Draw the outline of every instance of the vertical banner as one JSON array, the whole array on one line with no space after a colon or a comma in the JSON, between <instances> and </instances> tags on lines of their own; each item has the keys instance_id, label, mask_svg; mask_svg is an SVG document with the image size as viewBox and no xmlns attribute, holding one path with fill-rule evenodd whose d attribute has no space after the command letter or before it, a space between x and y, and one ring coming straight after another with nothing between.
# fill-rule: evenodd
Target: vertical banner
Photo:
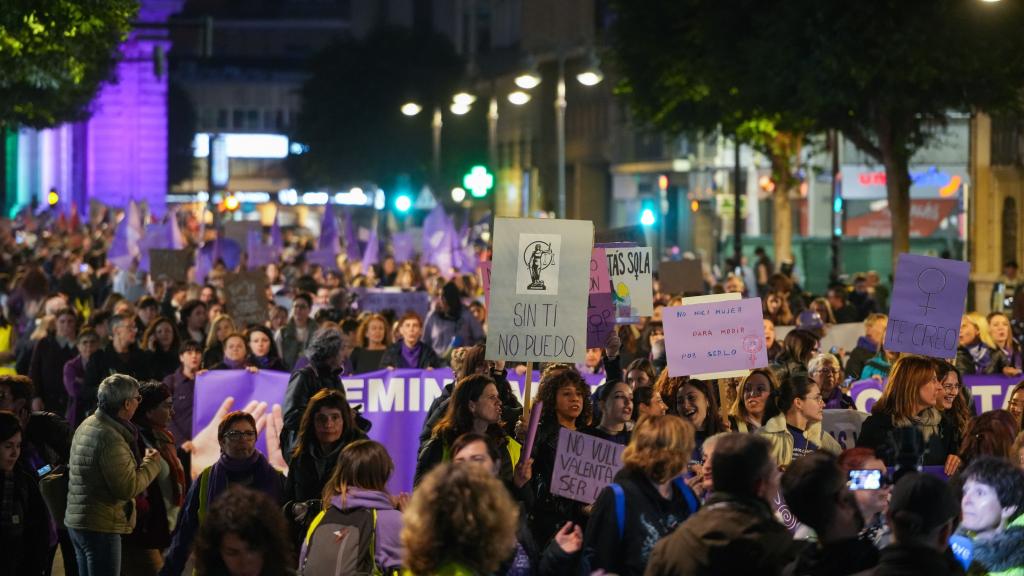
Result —
<instances>
[{"instance_id":1,"label":"vertical banner","mask_svg":"<svg viewBox=\"0 0 1024 576\"><path fill-rule=\"evenodd\" d=\"M606 248L607 264L619 323L638 323L640 317L653 316L652 253L649 247L630 247L628 248Z\"/></svg>"},{"instance_id":2,"label":"vertical banner","mask_svg":"<svg viewBox=\"0 0 1024 576\"><path fill-rule=\"evenodd\" d=\"M581 280L589 277L593 232L593 222L569 220L496 218L495 222L490 291L491 308L488 314L487 358L491 360L558 362L579 363L585 361L589 283Z\"/></svg>"},{"instance_id":3,"label":"vertical banner","mask_svg":"<svg viewBox=\"0 0 1024 576\"><path fill-rule=\"evenodd\" d=\"M968 262L950 260L905 253L898 258L887 328L884 344L887 350L905 352L939 358L955 358L959 343L959 331L965 305L970 267Z\"/></svg>"}]
</instances>

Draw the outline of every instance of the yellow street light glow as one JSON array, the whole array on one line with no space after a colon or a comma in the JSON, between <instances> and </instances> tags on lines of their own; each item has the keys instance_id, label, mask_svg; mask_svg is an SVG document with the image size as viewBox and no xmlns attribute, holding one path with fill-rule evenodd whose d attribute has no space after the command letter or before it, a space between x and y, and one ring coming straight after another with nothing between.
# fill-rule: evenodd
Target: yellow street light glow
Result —
<instances>
[{"instance_id":1,"label":"yellow street light glow","mask_svg":"<svg viewBox=\"0 0 1024 576\"><path fill-rule=\"evenodd\" d=\"M532 97L528 93L521 91L515 91L510 93L507 97L508 101L513 104L519 106L528 103Z\"/></svg>"},{"instance_id":2,"label":"yellow street light glow","mask_svg":"<svg viewBox=\"0 0 1024 576\"><path fill-rule=\"evenodd\" d=\"M516 77L514 81L517 86L525 90L529 90L534 88L541 83L541 77L535 71L528 71Z\"/></svg>"},{"instance_id":3,"label":"yellow street light glow","mask_svg":"<svg viewBox=\"0 0 1024 576\"><path fill-rule=\"evenodd\" d=\"M411 117L416 115L422 111L422 107L418 104L414 102L407 102L401 106L401 110L402 114L406 115Z\"/></svg>"},{"instance_id":4,"label":"yellow street light glow","mask_svg":"<svg viewBox=\"0 0 1024 576\"><path fill-rule=\"evenodd\" d=\"M453 104L468 108L472 104L475 102L476 98L475 96L465 91L457 93L453 96Z\"/></svg>"},{"instance_id":5,"label":"yellow street light glow","mask_svg":"<svg viewBox=\"0 0 1024 576\"><path fill-rule=\"evenodd\" d=\"M578 82L585 86L593 86L600 83L603 79L602 73L599 70L593 69L595 70L587 70L578 74L577 77Z\"/></svg>"},{"instance_id":6,"label":"yellow street light glow","mask_svg":"<svg viewBox=\"0 0 1024 576\"><path fill-rule=\"evenodd\" d=\"M450 107L450 111L454 114L459 115L464 115L470 111L470 106L468 105L456 103L453 102Z\"/></svg>"}]
</instances>

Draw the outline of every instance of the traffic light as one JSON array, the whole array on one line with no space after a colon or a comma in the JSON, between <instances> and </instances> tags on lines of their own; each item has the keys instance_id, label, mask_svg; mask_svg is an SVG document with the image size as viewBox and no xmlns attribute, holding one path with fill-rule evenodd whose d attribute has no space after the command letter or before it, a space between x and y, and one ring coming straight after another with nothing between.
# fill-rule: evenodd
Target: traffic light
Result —
<instances>
[{"instance_id":1,"label":"traffic light","mask_svg":"<svg viewBox=\"0 0 1024 576\"><path fill-rule=\"evenodd\" d=\"M408 194L403 192L396 196L394 203L396 211L402 214L408 213L412 207L413 202L412 197Z\"/></svg>"},{"instance_id":2,"label":"traffic light","mask_svg":"<svg viewBox=\"0 0 1024 576\"><path fill-rule=\"evenodd\" d=\"M463 188L470 191L471 195L475 198L484 198L488 192L494 185L494 176L482 165L472 166L470 171L463 177Z\"/></svg>"},{"instance_id":3,"label":"traffic light","mask_svg":"<svg viewBox=\"0 0 1024 576\"><path fill-rule=\"evenodd\" d=\"M240 206L240 200L232 193L226 193L223 197L218 206L219 212L227 212L229 213L237 211Z\"/></svg>"},{"instance_id":4,"label":"traffic light","mask_svg":"<svg viewBox=\"0 0 1024 576\"><path fill-rule=\"evenodd\" d=\"M669 183L669 179L667 175L663 174L658 176L658 186L659 190L663 191L667 191Z\"/></svg>"}]
</instances>

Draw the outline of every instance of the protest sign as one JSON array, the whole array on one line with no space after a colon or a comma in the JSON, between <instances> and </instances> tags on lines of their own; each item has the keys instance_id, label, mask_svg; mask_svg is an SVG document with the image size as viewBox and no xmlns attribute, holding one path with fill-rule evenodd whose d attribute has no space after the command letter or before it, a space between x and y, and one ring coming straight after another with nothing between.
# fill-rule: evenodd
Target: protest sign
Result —
<instances>
[{"instance_id":1,"label":"protest sign","mask_svg":"<svg viewBox=\"0 0 1024 576\"><path fill-rule=\"evenodd\" d=\"M647 243L644 228L640 226L631 226L601 230L596 232L594 239L595 244L600 244L622 242L630 243L635 246L645 246Z\"/></svg>"},{"instance_id":2,"label":"protest sign","mask_svg":"<svg viewBox=\"0 0 1024 576\"><path fill-rule=\"evenodd\" d=\"M725 300L699 303L667 308L663 312L666 352L669 373L672 377L687 376L704 379L734 377L744 375L747 370L768 366L763 327L761 302L760 297L740 300Z\"/></svg>"},{"instance_id":3,"label":"protest sign","mask_svg":"<svg viewBox=\"0 0 1024 576\"><path fill-rule=\"evenodd\" d=\"M1007 409L1011 399L1009 393L1020 380L1020 377L1011 377L1000 375L964 375L963 384L971 391L978 414L997 409ZM857 409L869 413L877 399L881 397L885 382L873 379L853 382L849 393L852 398Z\"/></svg>"},{"instance_id":4,"label":"protest sign","mask_svg":"<svg viewBox=\"0 0 1024 576\"><path fill-rule=\"evenodd\" d=\"M619 323L638 323L640 317L653 315L653 298L651 249L646 247L635 247L631 248L605 248L613 297L616 307L616 315Z\"/></svg>"},{"instance_id":5,"label":"protest sign","mask_svg":"<svg viewBox=\"0 0 1024 576\"><path fill-rule=\"evenodd\" d=\"M550 481L551 493L588 504L593 503L602 489L612 482L616 473L622 468L621 454L625 447L616 443L593 436L562 428L559 434L554 467Z\"/></svg>"},{"instance_id":6,"label":"protest sign","mask_svg":"<svg viewBox=\"0 0 1024 576\"><path fill-rule=\"evenodd\" d=\"M869 415L868 413L849 409L827 409L823 411L822 430L832 435L835 440L845 449L854 448L863 423Z\"/></svg>"},{"instance_id":7,"label":"protest sign","mask_svg":"<svg viewBox=\"0 0 1024 576\"><path fill-rule=\"evenodd\" d=\"M590 265L590 285L589 290L590 294L611 292L611 285L606 254L604 248L596 247L592 251Z\"/></svg>"},{"instance_id":8,"label":"protest sign","mask_svg":"<svg viewBox=\"0 0 1024 576\"><path fill-rule=\"evenodd\" d=\"M250 231L256 232L260 236L262 236L262 224L258 221L228 221L224 223L224 230L223 234L225 238L235 241L240 246L246 246L248 241Z\"/></svg>"},{"instance_id":9,"label":"protest sign","mask_svg":"<svg viewBox=\"0 0 1024 576\"><path fill-rule=\"evenodd\" d=\"M369 437L385 445L395 464L395 470L389 485L389 492L411 491L419 443L418 436L430 406L442 393L445 385L454 381L451 369L422 370L400 369L378 371L341 378L349 404L360 407L360 413L373 424ZM193 471L197 474L206 466L211 465L219 453L216 443L217 411L231 398L225 413L231 410L245 410L258 416L274 414L283 404L289 378L288 373L263 370L253 373L243 370L228 371L208 371L198 376L193 397L193 431L198 443L204 437L213 444L201 451L210 457L198 464L193 454ZM268 425L261 430L256 447L281 469L284 465L277 439L275 426ZM521 401L524 376L510 371L509 378L514 393ZM604 381L601 375L583 375L592 390ZM206 428L211 428L213 434L200 435ZM539 379L539 374L534 372L534 380Z\"/></svg>"},{"instance_id":10,"label":"protest sign","mask_svg":"<svg viewBox=\"0 0 1024 576\"><path fill-rule=\"evenodd\" d=\"M887 328L884 343L886 350L905 352L940 358L955 358L957 350L960 326L966 298L970 263L905 253L900 255L897 265Z\"/></svg>"},{"instance_id":11,"label":"protest sign","mask_svg":"<svg viewBox=\"0 0 1024 576\"><path fill-rule=\"evenodd\" d=\"M593 222L572 220L496 218L494 229L494 244L491 273L490 296L491 307L488 316L487 359L492 360L560 362L580 363L584 361L586 350L588 283L580 280L588 277L592 248Z\"/></svg>"},{"instance_id":12,"label":"protest sign","mask_svg":"<svg viewBox=\"0 0 1024 576\"><path fill-rule=\"evenodd\" d=\"M490 309L490 288L491 266L491 262L489 261L479 262L478 267L482 283L485 300L485 305L488 310Z\"/></svg>"},{"instance_id":13,"label":"protest sign","mask_svg":"<svg viewBox=\"0 0 1024 576\"><path fill-rule=\"evenodd\" d=\"M187 282L187 270L193 262L187 250L175 249L149 249L150 265L150 275L155 280L170 280L174 282Z\"/></svg>"},{"instance_id":14,"label":"protest sign","mask_svg":"<svg viewBox=\"0 0 1024 576\"><path fill-rule=\"evenodd\" d=\"M704 284L701 260L685 259L680 261L662 261L659 266L659 280L661 292L669 294L704 293Z\"/></svg>"},{"instance_id":15,"label":"protest sign","mask_svg":"<svg viewBox=\"0 0 1024 576\"><path fill-rule=\"evenodd\" d=\"M267 312L267 301L266 294L267 282L266 275L261 271L249 271L237 273L228 273L225 278L224 285L227 309L238 327L244 327L250 324L261 324L266 320Z\"/></svg>"},{"instance_id":16,"label":"protest sign","mask_svg":"<svg viewBox=\"0 0 1024 576\"><path fill-rule=\"evenodd\" d=\"M587 348L603 348L610 334L615 330L617 325L613 300L610 292L589 294L589 300L587 320Z\"/></svg>"},{"instance_id":17,"label":"protest sign","mask_svg":"<svg viewBox=\"0 0 1024 576\"><path fill-rule=\"evenodd\" d=\"M405 292L397 290L379 289L369 289L363 288L353 290L357 296L357 305L360 311L380 312L391 310L395 312L396 316L400 316L410 311L417 313L421 319L427 316L430 306L429 294L425 292Z\"/></svg>"}]
</instances>

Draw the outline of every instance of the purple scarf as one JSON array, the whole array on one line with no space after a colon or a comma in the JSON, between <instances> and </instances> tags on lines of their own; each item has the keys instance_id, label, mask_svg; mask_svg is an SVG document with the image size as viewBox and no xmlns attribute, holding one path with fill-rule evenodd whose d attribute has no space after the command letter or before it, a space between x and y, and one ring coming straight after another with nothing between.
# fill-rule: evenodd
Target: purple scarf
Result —
<instances>
[{"instance_id":1,"label":"purple scarf","mask_svg":"<svg viewBox=\"0 0 1024 576\"><path fill-rule=\"evenodd\" d=\"M423 343L419 342L412 348L408 348L403 340L400 345L401 354L406 363L409 368L418 368L420 352Z\"/></svg>"},{"instance_id":2,"label":"purple scarf","mask_svg":"<svg viewBox=\"0 0 1024 576\"><path fill-rule=\"evenodd\" d=\"M243 369L247 366L245 360L239 361L235 361L231 360L226 357L222 359L223 364L231 369Z\"/></svg>"},{"instance_id":3,"label":"purple scarf","mask_svg":"<svg viewBox=\"0 0 1024 576\"><path fill-rule=\"evenodd\" d=\"M222 453L219 459L212 468L209 489L209 502L213 501L215 497L225 490L229 486L228 474L239 475L244 474L252 476L252 482L249 487L262 492L270 496L276 501L280 501L280 492L281 488L280 475L259 451L254 450L253 454L247 459L233 459Z\"/></svg>"},{"instance_id":4,"label":"purple scarf","mask_svg":"<svg viewBox=\"0 0 1024 576\"><path fill-rule=\"evenodd\" d=\"M825 409L843 409L848 407L844 405L843 394L838 384L833 390L829 398L825 398Z\"/></svg>"}]
</instances>

